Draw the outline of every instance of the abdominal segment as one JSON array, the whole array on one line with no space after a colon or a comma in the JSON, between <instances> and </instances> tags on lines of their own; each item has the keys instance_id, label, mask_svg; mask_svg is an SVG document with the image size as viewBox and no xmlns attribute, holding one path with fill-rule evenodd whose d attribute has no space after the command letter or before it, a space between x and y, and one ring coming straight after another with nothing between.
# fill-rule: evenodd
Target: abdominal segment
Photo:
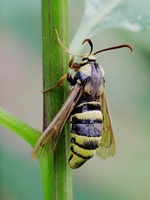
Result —
<instances>
[{"instance_id":1,"label":"abdominal segment","mask_svg":"<svg viewBox=\"0 0 150 200\"><path fill-rule=\"evenodd\" d=\"M96 151L96 150L99 146L101 137L102 125L102 116L100 104L99 102L92 101L94 102L87 102L79 104L74 110L73 114L71 118L71 125L72 123L71 130L71 139L70 156L69 161L70 167L74 169L78 168L88 160L88 159L92 158Z\"/></svg>"}]
</instances>

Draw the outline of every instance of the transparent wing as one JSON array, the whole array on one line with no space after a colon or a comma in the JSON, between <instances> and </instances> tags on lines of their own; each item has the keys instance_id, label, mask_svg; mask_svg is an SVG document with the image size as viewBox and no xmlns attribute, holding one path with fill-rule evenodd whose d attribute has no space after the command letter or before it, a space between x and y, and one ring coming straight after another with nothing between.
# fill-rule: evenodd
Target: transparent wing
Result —
<instances>
[{"instance_id":1,"label":"transparent wing","mask_svg":"<svg viewBox=\"0 0 150 200\"><path fill-rule=\"evenodd\" d=\"M55 149L60 134L62 130L72 111L82 94L82 87L78 84L76 84L70 93L70 94L67 99L63 106L52 121L42 134L38 141L37 142L32 152L31 157L34 158L39 158L43 156L50 151Z\"/></svg>"},{"instance_id":2,"label":"transparent wing","mask_svg":"<svg viewBox=\"0 0 150 200\"><path fill-rule=\"evenodd\" d=\"M115 153L115 140L112 127L110 115L108 106L106 97L105 90L104 92L101 96L102 113L103 115L103 125L102 134L100 142L100 146L98 148L96 152L101 158L105 159L110 156L113 156Z\"/></svg>"}]
</instances>

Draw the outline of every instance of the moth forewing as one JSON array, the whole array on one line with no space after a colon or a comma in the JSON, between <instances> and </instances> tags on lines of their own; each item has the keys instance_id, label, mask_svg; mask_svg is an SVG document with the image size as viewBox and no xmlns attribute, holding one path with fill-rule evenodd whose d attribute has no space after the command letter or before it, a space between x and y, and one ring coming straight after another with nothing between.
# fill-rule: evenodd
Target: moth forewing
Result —
<instances>
[{"instance_id":1,"label":"moth forewing","mask_svg":"<svg viewBox=\"0 0 150 200\"><path fill-rule=\"evenodd\" d=\"M111 119L108 106L107 100L105 92L105 90L101 96L101 102L103 118L103 123L102 134L99 147L98 148L96 152L101 158L105 159L110 156L114 156L115 152L115 140L113 131L112 126Z\"/></svg>"},{"instance_id":2,"label":"moth forewing","mask_svg":"<svg viewBox=\"0 0 150 200\"><path fill-rule=\"evenodd\" d=\"M55 149L60 134L72 111L74 108L78 100L82 94L82 87L78 84L76 84L70 93L66 101L60 110L52 121L42 134L36 144L32 152L31 157L34 158L39 158L43 156L49 152Z\"/></svg>"}]
</instances>

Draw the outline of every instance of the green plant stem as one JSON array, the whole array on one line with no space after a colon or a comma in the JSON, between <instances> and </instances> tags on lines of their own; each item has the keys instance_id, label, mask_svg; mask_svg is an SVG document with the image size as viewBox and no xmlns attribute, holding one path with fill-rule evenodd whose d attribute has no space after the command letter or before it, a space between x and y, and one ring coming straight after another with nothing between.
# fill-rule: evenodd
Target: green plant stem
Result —
<instances>
[{"instance_id":1,"label":"green plant stem","mask_svg":"<svg viewBox=\"0 0 150 200\"><path fill-rule=\"evenodd\" d=\"M58 80L67 70L68 56L60 46L58 42L56 37L55 28L57 28L59 34L62 42L66 45L68 44L68 0L42 0L42 23L43 45L43 84L44 90L55 84ZM65 126L66 135L64 131L62 132L55 152L49 155L50 162L45 165L47 169L50 168L49 174L45 174L42 168L42 176L45 200L47 200L47 195L49 191L49 199L54 200L71 200L72 196L72 188L71 171L68 166L69 144L70 146L69 137L69 130ZM65 86L53 90L44 94L44 100L43 98L44 106L44 118L43 129L45 129L61 107L63 103L66 98L66 88L64 89ZM49 182L50 183L46 182L45 176L49 176Z\"/></svg>"}]
</instances>

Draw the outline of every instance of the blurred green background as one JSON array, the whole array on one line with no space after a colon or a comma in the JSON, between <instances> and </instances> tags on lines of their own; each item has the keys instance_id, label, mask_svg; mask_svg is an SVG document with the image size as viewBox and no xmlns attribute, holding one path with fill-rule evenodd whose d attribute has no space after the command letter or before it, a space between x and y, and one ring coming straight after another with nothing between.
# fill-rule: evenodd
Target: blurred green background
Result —
<instances>
[{"instance_id":1,"label":"blurred green background","mask_svg":"<svg viewBox=\"0 0 150 200\"><path fill-rule=\"evenodd\" d=\"M123 43L130 43L134 48L136 54L133 54L127 49L112 51L98 55L97 59L101 66L105 69L106 77L106 89L115 133L117 149L115 157L108 159L104 161L96 156L77 170L73 170L73 194L74 200L98 200L96 199L105 200L146 200L150 199L150 147L149 143L150 137L149 131L150 127L150 80L149 76L150 72L150 47L149 30L137 33L127 31L120 29L110 29L102 31L92 38L95 50ZM19 1L1 0L0 3L0 106L32 126L40 130L42 126L42 96L41 92L42 86L42 66L41 21L41 14L40 1L34 0ZM38 162L31 160L30 155L32 150L30 146L14 134L0 126L0 199L5 200L25 200L30 199L43 200L40 172ZM83 8L83 2L70 0L70 39L72 39L81 20Z\"/></svg>"}]
</instances>

